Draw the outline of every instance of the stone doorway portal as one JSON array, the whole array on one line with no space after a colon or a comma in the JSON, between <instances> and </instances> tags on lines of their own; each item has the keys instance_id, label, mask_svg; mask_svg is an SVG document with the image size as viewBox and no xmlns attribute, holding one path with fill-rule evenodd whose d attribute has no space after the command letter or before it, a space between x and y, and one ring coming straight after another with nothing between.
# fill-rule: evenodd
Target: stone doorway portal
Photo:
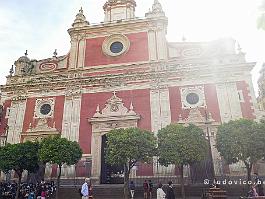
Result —
<instances>
[{"instance_id":1,"label":"stone doorway portal","mask_svg":"<svg viewBox=\"0 0 265 199\"><path fill-rule=\"evenodd\" d=\"M137 114L134 111L133 103L131 102L129 109L125 107L123 102L120 98L116 96L116 92L113 92L113 96L109 99L107 101L104 108L100 111L99 104L96 109L96 113L94 115L89 121L92 125L92 144L91 148L92 162L92 173L91 179L93 184L110 183L112 179L108 179L111 174L110 172L117 173L123 170L118 167L113 167L106 165L104 156L102 152L106 143L106 134L110 131L114 129L137 127L137 123L141 116ZM115 179L113 176L112 182L115 183Z\"/></svg>"}]
</instances>

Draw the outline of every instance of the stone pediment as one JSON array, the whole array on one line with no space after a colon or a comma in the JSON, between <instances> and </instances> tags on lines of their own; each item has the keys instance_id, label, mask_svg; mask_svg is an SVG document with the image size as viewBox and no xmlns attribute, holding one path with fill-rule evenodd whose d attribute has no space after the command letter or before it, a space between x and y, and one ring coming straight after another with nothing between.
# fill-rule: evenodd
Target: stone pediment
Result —
<instances>
[{"instance_id":1,"label":"stone pediment","mask_svg":"<svg viewBox=\"0 0 265 199\"><path fill-rule=\"evenodd\" d=\"M21 135L23 136L25 141L35 141L43 138L44 137L51 136L60 135L60 133L55 127L55 125L52 127L49 126L46 118L43 118L39 119L36 126L34 127L33 128L31 123L30 126L30 127L27 131L22 133Z\"/></svg>"},{"instance_id":2,"label":"stone pediment","mask_svg":"<svg viewBox=\"0 0 265 199\"><path fill-rule=\"evenodd\" d=\"M101 111L99 105L98 105L96 109L96 114L95 112L94 116L88 121L93 124L93 126L94 132L99 131L103 131L105 132L115 128L122 128L135 127L137 126L137 122L140 118L140 115L136 114L134 110L133 104L131 102L129 109L125 107L123 101L116 94L116 92L113 92L113 96L107 100L105 106Z\"/></svg>"},{"instance_id":3,"label":"stone pediment","mask_svg":"<svg viewBox=\"0 0 265 199\"><path fill-rule=\"evenodd\" d=\"M116 96L116 92L114 92L112 97L109 99L107 101L104 108L100 111L99 104L97 107L96 112L91 120L92 121L101 120L99 119L107 118L110 120L114 118L121 118L121 117L125 119L130 117L133 118L137 119L141 118L136 114L133 109L134 109L132 102L130 105L129 111L127 107L125 107L123 102L120 98Z\"/></svg>"}]
</instances>

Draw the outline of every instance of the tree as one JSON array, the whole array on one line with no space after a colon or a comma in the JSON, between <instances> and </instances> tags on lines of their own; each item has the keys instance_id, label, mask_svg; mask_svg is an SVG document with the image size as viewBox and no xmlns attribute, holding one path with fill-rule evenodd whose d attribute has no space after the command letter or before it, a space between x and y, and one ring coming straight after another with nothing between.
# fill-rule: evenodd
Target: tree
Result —
<instances>
[{"instance_id":1,"label":"tree","mask_svg":"<svg viewBox=\"0 0 265 199\"><path fill-rule=\"evenodd\" d=\"M65 138L61 138L58 136L54 137L52 137L44 138L40 144L39 155L39 160L46 163L49 162L53 164L57 164L59 168L59 173L57 177L57 183L56 198L58 198L58 196L60 185L60 181L62 165L64 164L71 165L75 164L81 159L82 155L82 151L80 147L77 142L70 141Z\"/></svg>"},{"instance_id":2,"label":"tree","mask_svg":"<svg viewBox=\"0 0 265 199\"><path fill-rule=\"evenodd\" d=\"M263 0L262 5L260 7L260 15L258 19L257 24L258 28L261 29L265 30L265 0Z\"/></svg>"},{"instance_id":3,"label":"tree","mask_svg":"<svg viewBox=\"0 0 265 199\"><path fill-rule=\"evenodd\" d=\"M128 199L129 193L128 187L130 171L137 162L150 162L155 154L156 148L156 140L154 136L151 132L137 128L129 128L127 129L115 129L111 131L107 134L106 162L112 165L124 165L124 195L125 199Z\"/></svg>"},{"instance_id":4,"label":"tree","mask_svg":"<svg viewBox=\"0 0 265 199\"><path fill-rule=\"evenodd\" d=\"M247 171L247 179L251 181L251 173L253 165L264 156L265 145L264 140L265 136L265 132L261 125L251 120L243 119L239 119L241 120L231 121L220 126L219 126L217 134L216 145L217 149L227 162L229 164L236 163L241 161L245 164Z\"/></svg>"},{"instance_id":5,"label":"tree","mask_svg":"<svg viewBox=\"0 0 265 199\"><path fill-rule=\"evenodd\" d=\"M159 161L162 165L167 166L171 164L175 165L179 168L181 177L181 188L182 198L185 198L185 193L183 171L184 165L190 165L194 163L198 162L202 160L206 157L208 146L207 148L208 143L204 136L203 130L198 127L194 125L190 125L186 127L182 125L178 124L171 124L158 131L158 149Z\"/></svg>"},{"instance_id":6,"label":"tree","mask_svg":"<svg viewBox=\"0 0 265 199\"><path fill-rule=\"evenodd\" d=\"M22 175L23 171L27 170L29 173L32 172L36 172L38 169L38 153L39 143L26 142L25 143L13 144L9 144L5 146L0 149L0 169L6 172L10 170L14 170L18 177L18 186L16 194L16 199L18 199L19 194Z\"/></svg>"}]
</instances>

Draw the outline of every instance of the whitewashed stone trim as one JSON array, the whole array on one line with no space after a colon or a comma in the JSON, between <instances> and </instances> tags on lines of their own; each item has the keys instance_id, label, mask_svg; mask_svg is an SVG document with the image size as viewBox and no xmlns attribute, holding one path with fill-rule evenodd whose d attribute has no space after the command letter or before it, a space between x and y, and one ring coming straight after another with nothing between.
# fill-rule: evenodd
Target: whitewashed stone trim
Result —
<instances>
[{"instance_id":1,"label":"whitewashed stone trim","mask_svg":"<svg viewBox=\"0 0 265 199\"><path fill-rule=\"evenodd\" d=\"M217 90L218 101L221 119L221 120L223 123L228 122L228 121L237 119L242 118L242 112L240 102L239 100L237 87L236 82L232 82L234 83L226 83L218 84L216 88Z\"/></svg>"},{"instance_id":2,"label":"whitewashed stone trim","mask_svg":"<svg viewBox=\"0 0 265 199\"><path fill-rule=\"evenodd\" d=\"M66 97L65 100L63 118L62 133L62 137L69 139L67 140L75 141L79 142L79 135L80 121L81 101L81 96L75 96L71 97Z\"/></svg>"},{"instance_id":3,"label":"whitewashed stone trim","mask_svg":"<svg viewBox=\"0 0 265 199\"><path fill-rule=\"evenodd\" d=\"M22 132L23 128L24 117L26 108L26 100L21 100L23 101L13 101L10 108L10 113L8 121L9 130L8 131L7 143L13 144L20 143L20 133Z\"/></svg>"}]
</instances>

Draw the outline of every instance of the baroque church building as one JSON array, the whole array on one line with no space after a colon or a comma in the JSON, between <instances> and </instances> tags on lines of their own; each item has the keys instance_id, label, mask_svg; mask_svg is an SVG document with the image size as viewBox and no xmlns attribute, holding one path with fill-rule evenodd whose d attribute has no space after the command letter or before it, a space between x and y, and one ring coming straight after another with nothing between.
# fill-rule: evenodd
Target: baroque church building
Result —
<instances>
[{"instance_id":1,"label":"baroque church building","mask_svg":"<svg viewBox=\"0 0 265 199\"><path fill-rule=\"evenodd\" d=\"M109 168L104 159L105 136L111 129L120 128L137 127L151 131L156 135L157 131L171 123L192 123L204 129L206 137L210 138L214 168L216 176L229 175L237 175L242 169L241 165L225 165L214 146L217 129L218 125L238 118L258 119L259 115L250 72L256 63L246 63L245 55L240 49L236 49L236 42L232 39L221 39L210 42L170 42L166 39L168 20L158 0L154 0L151 10L146 13L144 18L135 17L136 0L108 0L103 7L105 15L104 22L92 26L87 20L81 8L68 32L71 40L71 47L69 53L63 56L57 56L56 51L53 57L40 60L29 59L27 53L15 62L15 68L11 68L5 85L1 85L1 124L0 128L1 144L22 142L38 140L48 135L57 135L79 143L83 151L83 157L76 166L64 166L63 177L68 178L89 176L96 183L106 183ZM165 168L156 163L154 158L154 164L140 164L133 170L131 177L147 176L152 177L168 175L176 176L180 173L173 165ZM57 170L56 165L47 165L45 177L55 177Z\"/></svg>"}]
</instances>

